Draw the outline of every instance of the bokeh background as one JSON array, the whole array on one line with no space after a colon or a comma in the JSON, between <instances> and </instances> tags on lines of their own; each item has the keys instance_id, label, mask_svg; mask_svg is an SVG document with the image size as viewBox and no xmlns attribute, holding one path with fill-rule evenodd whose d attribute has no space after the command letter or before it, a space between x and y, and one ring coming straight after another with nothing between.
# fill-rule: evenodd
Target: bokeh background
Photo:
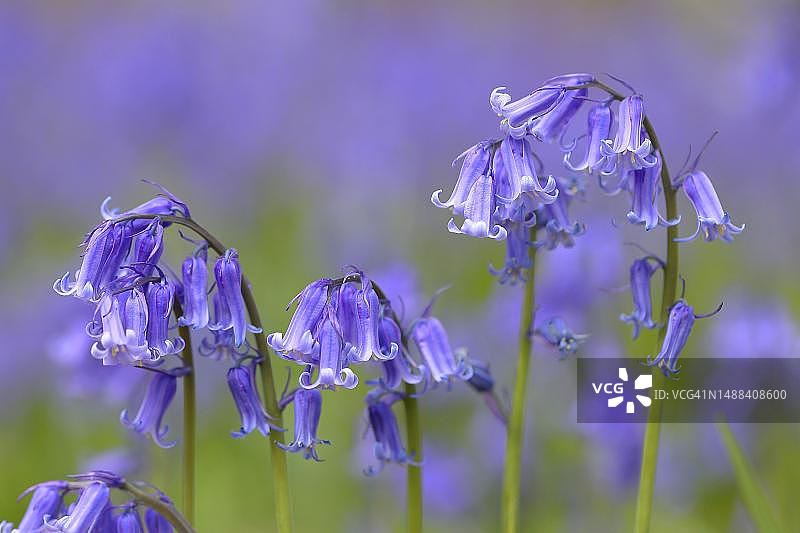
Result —
<instances>
[{"instance_id":1,"label":"bokeh background","mask_svg":"<svg viewBox=\"0 0 800 533\"><path fill-rule=\"evenodd\" d=\"M800 258L795 217L800 188L796 125L800 119L800 7L791 1L715 0L650 4L639 2L296 2L54 2L18 0L0 3L0 339L0 518L18 521L25 506L14 499L28 485L95 465L113 465L156 484L179 500L179 448L164 451L126 433L116 420L122 407L135 408L143 390L135 371L97 368L80 331L92 310L51 292L52 280L77 266L78 242L99 218L99 203L110 194L114 205L129 209L154 192L140 178L156 179L190 204L194 216L240 253L270 331L283 330L289 318L282 308L310 279L338 272L344 264L359 264L404 301L410 320L436 288L452 284L436 306L453 342L491 365L502 391L512 383L520 289L500 287L487 272L487 262L502 263L503 246L447 234L447 214L429 204L431 190L452 187L457 174L450 159L497 128L486 97L499 84L521 96L549 76L572 71L612 72L642 92L673 169L718 129L703 162L733 220L748 227L733 245L696 242L682 246L682 269L692 303L702 311L726 301L723 313L696 326L687 354L723 356L800 355L798 262ZM631 524L643 427L575 424L574 363L537 344L533 360L524 481L524 522L537 531L622 531ZM613 290L626 284L628 263L640 252L622 243L632 239L659 252L664 234L612 225L612 217L624 222L627 200L592 194L574 212L589 228L573 249L543 254L539 270L540 316L566 316L575 330L592 334L580 355L648 355L654 339L646 334L634 344L616 317L630 308L628 293ZM403 524L403 469L389 467L376 479L361 474L371 461L363 410L364 386L326 395L320 435L332 440L320 464L289 458L298 531L396 531ZM460 385L424 397L426 522L431 531L495 531L504 433L478 397ZM270 531L273 523L266 441L255 434L238 441L227 436L239 423L224 384L224 364L201 360L198 521L200 531ZM671 425L663 431L653 531L747 531L752 529L713 425ZM767 424L734 427L788 530L800 521L795 491L800 473L797 426ZM178 401L169 415L174 436L181 436ZM189 250L173 236L172 260Z\"/></svg>"}]
</instances>

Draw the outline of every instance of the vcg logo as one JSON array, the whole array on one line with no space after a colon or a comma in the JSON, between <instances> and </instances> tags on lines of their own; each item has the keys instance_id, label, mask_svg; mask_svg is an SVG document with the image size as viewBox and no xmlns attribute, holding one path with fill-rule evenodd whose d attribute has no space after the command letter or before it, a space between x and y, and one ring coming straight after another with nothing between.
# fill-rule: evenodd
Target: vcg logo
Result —
<instances>
[{"instance_id":1,"label":"vcg logo","mask_svg":"<svg viewBox=\"0 0 800 533\"><path fill-rule=\"evenodd\" d=\"M632 396L644 407L649 407L651 404L651 397L640 394L636 394L635 391L652 388L652 374L640 374L633 383L633 391L628 395L630 399L625 402L625 393L625 389L631 387L628 383L628 373L626 368L620 366L618 376L620 381L614 382L592 382L591 385L594 392L597 395L603 394L609 396L607 403L609 408L615 408L624 402L626 406L626 413L631 414L635 412L635 405Z\"/></svg>"}]
</instances>

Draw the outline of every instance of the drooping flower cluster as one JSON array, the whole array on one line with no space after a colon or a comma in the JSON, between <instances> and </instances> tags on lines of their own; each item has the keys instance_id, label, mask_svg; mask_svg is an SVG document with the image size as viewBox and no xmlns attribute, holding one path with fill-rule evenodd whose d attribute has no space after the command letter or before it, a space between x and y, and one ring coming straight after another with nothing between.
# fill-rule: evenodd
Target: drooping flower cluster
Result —
<instances>
[{"instance_id":1,"label":"drooping flower cluster","mask_svg":"<svg viewBox=\"0 0 800 533\"><path fill-rule=\"evenodd\" d=\"M285 333L276 332L268 336L268 343L280 356L304 366L305 370L300 377L300 385L305 389L333 389L339 387L353 389L360 381L349 365L367 362L372 359L385 360L395 358L399 346L393 344L384 352L378 342L381 318L388 303L380 301L370 280L358 272L351 281L337 281L330 279L320 279L307 286L291 303L297 302L297 308Z\"/></svg>"},{"instance_id":2,"label":"drooping flower cluster","mask_svg":"<svg viewBox=\"0 0 800 533\"><path fill-rule=\"evenodd\" d=\"M626 95L590 74L571 74L552 78L523 98L514 101L502 86L490 93L490 107L500 118L499 137L481 141L458 157L464 160L454 189L448 201L440 201L441 189L432 193L433 204L465 219L460 227L452 217L447 226L451 232L506 241L506 258L503 268L488 267L502 284L531 279L527 272L534 267L532 248L573 247L576 237L585 231L584 225L569 216L571 202L583 196L585 175L594 176L601 191L613 196L624 192L630 199L626 220L649 231L662 227L673 227L681 222L674 201L676 189L681 188L697 213L697 228L691 236L677 239L673 228L667 235L676 242L687 242L701 234L706 241L721 240L729 242L745 228L733 224L707 174L697 167L708 142L688 168L673 179L667 172L664 156L645 113L644 97L618 78L610 77L625 88ZM630 286L634 309L619 318L633 326L633 339L637 338L642 327L650 329L659 326L653 318L650 285L651 278L666 263L651 254L633 262L630 271ZM666 326L666 337L661 352L650 362L671 375L677 372L677 360L696 317L682 299L672 304ZM574 334L560 317L541 323L534 332L564 356L574 352L587 336ZM541 158L534 153L548 143L562 152L563 169L557 177L549 176L545 184L538 177L545 174ZM569 140L571 122L586 105L586 121ZM659 197L668 191L667 216L659 208Z\"/></svg>"},{"instance_id":3,"label":"drooping flower cluster","mask_svg":"<svg viewBox=\"0 0 800 533\"><path fill-rule=\"evenodd\" d=\"M183 360L188 329L210 332L199 344L199 354L232 363L227 373L227 384L241 420L240 428L230 433L238 439L256 430L267 436L275 428L262 400L256 379L259 362L270 354L258 353L247 340L248 332L261 333L246 320L253 301L245 299L248 290L235 249L225 249L190 218L187 205L163 189L160 196L132 210L121 213L107 209L108 200L102 205L104 220L87 238L81 268L71 283L68 274L56 281L54 288L59 294L73 295L94 305L95 313L85 330L95 340L90 353L106 365L127 365L148 370L152 375L135 416L124 410L120 417L121 423L136 433L150 436L159 447L174 446L164 419L177 390L177 381L194 369ZM384 293L362 272L354 269L341 279L320 279L310 284L294 300L298 306L285 333L272 333L266 342L278 355L302 366L297 387L278 398L278 410L294 404L294 439L282 448L319 461L318 446L329 442L316 436L322 410L322 390L357 387L359 380L354 367L371 362L379 364L381 376L369 382L381 394L403 395L403 384L420 385L423 393L430 384L449 383L454 379L470 380L472 369L462 352L452 349L441 322L430 314L430 305L406 332ZM177 274L164 262L165 229L174 224L187 227L201 237L200 242L179 235L194 245ZM212 269L213 283L209 281L208 253L210 248L219 254ZM412 339L421 359L419 363L411 356L409 343ZM380 459L400 462L400 454L387 454ZM177 327L184 328L179 336L169 335Z\"/></svg>"},{"instance_id":4,"label":"drooping flower cluster","mask_svg":"<svg viewBox=\"0 0 800 533\"><path fill-rule=\"evenodd\" d=\"M380 382L387 388L393 388L404 382L413 384L420 383L426 375L435 382L447 381L455 376L467 379L468 367L463 357L459 359L451 348L443 327L436 317L430 316L430 308L413 324L411 333L425 364L417 364L408 356L405 336L389 301L365 274L357 271L337 280L325 278L312 282L292 301L298 305L285 333L277 332L268 336L268 344L281 356L305 367L300 379L300 386L306 389L354 388L360 380L350 366L373 361L381 363L384 376Z\"/></svg>"},{"instance_id":5,"label":"drooping flower cluster","mask_svg":"<svg viewBox=\"0 0 800 533\"><path fill-rule=\"evenodd\" d=\"M37 484L24 491L20 498L32 494L26 512L16 527L9 521L0 521L0 530L4 533L23 533L43 531L56 531L66 533L138 533L144 531L140 511L144 513L144 521L149 532L169 533L174 530L169 521L143 501L141 494L147 494L147 499L154 499L169 508L175 516L180 516L167 496L150 485L145 493L114 473L103 471L94 471L70 477L68 481L50 481ZM115 505L111 498L111 490L116 490L130 499L125 503Z\"/></svg>"},{"instance_id":6,"label":"drooping flower cluster","mask_svg":"<svg viewBox=\"0 0 800 533\"><path fill-rule=\"evenodd\" d=\"M317 437L322 405L322 391L356 387L361 381L354 368L371 362L380 366L381 377L366 382L375 387L367 396L369 418L376 442L376 457L382 465L387 462L403 463L410 459L402 450L396 421L391 413L391 404L405 396L404 384L420 385L422 390L414 394L421 394L428 390L430 384L449 384L453 379L468 380L473 376L471 364L461 352L452 348L442 323L431 314L432 302L416 320L405 330L387 297L376 283L360 270L352 270L340 279L324 278L311 282L291 302L296 308L285 332L275 332L267 337L268 344L282 357L304 367L299 379L299 388L291 394L295 412L294 441L282 447L288 451L301 453L308 459L319 460L315 446L328 442ZM420 363L411 354L412 345L419 354ZM378 421L385 422L376 429Z\"/></svg>"},{"instance_id":7,"label":"drooping flower cluster","mask_svg":"<svg viewBox=\"0 0 800 533\"><path fill-rule=\"evenodd\" d=\"M575 237L584 232L584 225L571 220L568 211L577 191L570 185L580 182L580 175L596 175L601 189L611 195L626 191L630 198L629 222L650 229L679 224L680 218L668 219L659 213L658 201L662 188L663 156L651 138L645 115L643 96L635 92L626 96L610 89L590 74L581 73L552 77L527 96L515 101L501 86L490 94L490 107L500 118L500 137L479 142L462 154L463 162L454 190L447 201L440 201L441 190L434 191L431 200L438 207L448 209L465 220L460 225L452 218L447 226L451 232L508 241L504 268L489 267L502 283L514 283L525 278L525 271L533 267L528 250L532 246L552 249L558 246L573 247ZM709 241L718 238L729 241L743 229L731 223L706 175L696 170L697 161L689 172L669 186L682 186L697 212L698 229L687 241L701 233ZM539 177L544 174L540 159L534 152L543 144L554 144L563 154L564 167L559 177L549 176L543 184ZM584 106L588 106L585 132L567 141L571 122ZM589 89L602 91L600 98L590 98ZM540 235L538 241L531 237L536 229Z\"/></svg>"},{"instance_id":8,"label":"drooping flower cluster","mask_svg":"<svg viewBox=\"0 0 800 533\"><path fill-rule=\"evenodd\" d=\"M150 201L123 213L108 208L109 198L104 202L101 211L104 221L94 228L83 243L84 249L80 268L71 282L69 272L54 283L54 290L61 295L71 295L88 302L96 308L93 317L86 327L87 334L94 340L90 354L105 365L127 365L144 369L153 373L142 402L135 417L131 418L126 409L121 416L121 423L135 432L148 435L161 447L171 447L176 442L164 440L168 430L161 422L176 392L177 380L193 370L185 365L182 353L186 344L183 336L174 335L176 326L210 332L200 343L199 352L203 355L234 363L228 374L228 383L242 419L241 430L232 434L238 437L257 429L266 436L270 427L254 381L255 367L248 363L259 359L245 339L247 333L261 331L247 322L247 310L242 291L243 277L236 249L214 249L220 254L213 266L213 285L209 284L208 252L209 242L188 240L195 247L182 263L179 277L162 259L165 243L165 229L176 223L194 228L187 205L161 186L154 184L162 192ZM209 311L209 293L213 304L213 317Z\"/></svg>"}]
</instances>

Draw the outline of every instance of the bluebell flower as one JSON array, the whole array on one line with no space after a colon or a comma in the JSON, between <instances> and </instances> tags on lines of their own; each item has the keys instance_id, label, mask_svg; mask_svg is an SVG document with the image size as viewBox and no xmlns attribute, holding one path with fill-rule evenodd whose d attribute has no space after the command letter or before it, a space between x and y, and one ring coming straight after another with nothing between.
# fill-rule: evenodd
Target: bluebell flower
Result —
<instances>
[{"instance_id":1,"label":"bluebell flower","mask_svg":"<svg viewBox=\"0 0 800 533\"><path fill-rule=\"evenodd\" d=\"M173 308L173 289L170 283L165 280L161 282L148 284L147 296L148 312L147 335L147 343L155 359L168 355L179 353L185 348L185 342L181 337L169 338L169 323Z\"/></svg>"},{"instance_id":2,"label":"bluebell flower","mask_svg":"<svg viewBox=\"0 0 800 533\"><path fill-rule=\"evenodd\" d=\"M433 380L437 383L444 381L448 381L454 376L467 381L472 375L472 370L463 356L457 358L451 346L446 332L442 324L437 318L430 316L423 316L413 324L411 335Z\"/></svg>"},{"instance_id":3,"label":"bluebell flower","mask_svg":"<svg viewBox=\"0 0 800 533\"><path fill-rule=\"evenodd\" d=\"M100 515L105 511L109 498L109 489L104 483L94 482L83 488L74 506L67 515L47 522L47 529L64 533L85 533L91 530Z\"/></svg>"},{"instance_id":4,"label":"bluebell flower","mask_svg":"<svg viewBox=\"0 0 800 533\"><path fill-rule=\"evenodd\" d=\"M520 281L525 281L525 272L533 266L529 251L530 247L534 244L530 241L530 229L527 224L516 222L511 222L506 224L508 234L506 241L506 256L505 263L502 269L495 269L490 263L489 268L490 273L499 277L499 284L508 284L513 285Z\"/></svg>"},{"instance_id":5,"label":"bluebell flower","mask_svg":"<svg viewBox=\"0 0 800 533\"><path fill-rule=\"evenodd\" d=\"M630 287L634 309L630 314L620 314L620 320L633 324L633 339L637 339L641 326L652 330L657 324L652 320L651 279L654 273L664 266L661 260L653 256L646 256L633 262L630 268Z\"/></svg>"},{"instance_id":6,"label":"bluebell flower","mask_svg":"<svg viewBox=\"0 0 800 533\"><path fill-rule=\"evenodd\" d=\"M728 214L724 210L717 194L708 176L703 171L692 171L682 179L682 187L697 214L697 229L690 237L676 239L677 243L690 241L697 237L702 230L704 240L709 242L718 238L730 243L736 234L743 232L744 226L737 226L733 224Z\"/></svg>"},{"instance_id":7,"label":"bluebell flower","mask_svg":"<svg viewBox=\"0 0 800 533\"><path fill-rule=\"evenodd\" d=\"M10 522L0 522L0 533L31 533L45 531L57 531L67 533L113 533L122 532L131 533L144 532L138 510L140 505L125 479L109 471L98 470L76 475L67 476L70 481L49 481L32 486L23 493L20 498L31 492L35 493L18 529L14 529ZM151 513L147 513L147 521L149 532L171 532L173 528L162 518L155 520L150 518ZM117 489L134 498L121 505L114 505L110 495L110 489ZM72 491L78 491L78 498L66 507L63 503L63 496ZM147 485L157 493L162 501L171 506L171 501L160 491L151 485ZM114 510L121 510L120 514L114 516Z\"/></svg>"},{"instance_id":8,"label":"bluebell flower","mask_svg":"<svg viewBox=\"0 0 800 533\"><path fill-rule=\"evenodd\" d=\"M496 202L496 206L491 220L507 229L510 223L521 223L529 227L535 226L536 220L536 210L541 208L543 202L529 194L520 194L512 203L504 200L512 196L511 185L508 181L500 151L498 150L493 160L492 172L497 176L501 176L495 182L495 198L501 200Z\"/></svg>"},{"instance_id":9,"label":"bluebell flower","mask_svg":"<svg viewBox=\"0 0 800 533\"><path fill-rule=\"evenodd\" d=\"M359 312L357 307L359 289L355 283L345 283L332 289L330 299L331 305L335 305L337 319L341 330L343 339L347 342L354 344L357 342L359 322L358 316Z\"/></svg>"},{"instance_id":10,"label":"bluebell flower","mask_svg":"<svg viewBox=\"0 0 800 533\"><path fill-rule=\"evenodd\" d=\"M508 137L502 141L499 150L502 161L502 170L494 168L494 176L498 183L506 181L510 196L504 197L498 193L497 200L506 204L514 202L521 194L526 193L545 204L554 202L558 194L555 179L550 175L543 187L540 182L536 172L533 160L533 151L529 140L525 138L519 139Z\"/></svg>"},{"instance_id":11,"label":"bluebell flower","mask_svg":"<svg viewBox=\"0 0 800 533\"><path fill-rule=\"evenodd\" d=\"M510 222L520 222L532 227L536 220L536 209L541 207L542 201L530 194L521 194L514 189L514 185L509 178L509 174L506 170L502 150L497 149L493 157L490 170L495 179L494 185L496 204L492 217L493 221L507 229ZM508 200L515 197L513 201Z\"/></svg>"},{"instance_id":12,"label":"bluebell flower","mask_svg":"<svg viewBox=\"0 0 800 533\"><path fill-rule=\"evenodd\" d=\"M566 194L559 194L555 201L550 204L546 204L541 207L539 224L544 227L545 233L543 240L537 242L536 246L542 246L549 250L555 249L559 244L568 248L574 246L574 237L578 236L584 233L585 227L581 222L571 222L569 218L568 209L572 198Z\"/></svg>"},{"instance_id":13,"label":"bluebell flower","mask_svg":"<svg viewBox=\"0 0 800 533\"><path fill-rule=\"evenodd\" d=\"M157 512L150 508L147 508L145 512L145 522L148 533L173 533L174 529L167 519Z\"/></svg>"},{"instance_id":14,"label":"bluebell flower","mask_svg":"<svg viewBox=\"0 0 800 533\"><path fill-rule=\"evenodd\" d=\"M459 159L463 158L462 166L454 189L449 199L443 203L439 199L442 189L434 191L431 197L432 204L441 208L452 208L454 213L463 215L465 205L470 191L477 180L487 174L489 161L491 156L491 141L482 141L467 150L453 161L453 166Z\"/></svg>"},{"instance_id":15,"label":"bluebell flower","mask_svg":"<svg viewBox=\"0 0 800 533\"><path fill-rule=\"evenodd\" d=\"M230 324L232 321L230 310L224 297L220 291L215 291L212 296L213 315L213 319L208 326L209 330L213 332L221 332L226 331L231 334L231 339L233 339L233 329L221 327L226 324Z\"/></svg>"},{"instance_id":16,"label":"bluebell flower","mask_svg":"<svg viewBox=\"0 0 800 533\"><path fill-rule=\"evenodd\" d=\"M320 444L330 444L330 441L317 438L317 431L321 415L322 401L321 392L317 389L306 390L299 389L295 392L293 401L294 407L294 440L287 445L277 442L278 446L287 451L295 453L302 452L305 458L320 461L316 448Z\"/></svg>"},{"instance_id":17,"label":"bluebell flower","mask_svg":"<svg viewBox=\"0 0 800 533\"><path fill-rule=\"evenodd\" d=\"M475 237L502 240L506 237L506 230L501 226L493 223L492 218L495 208L495 196L493 179L491 175L482 175L476 180L471 189L464 205L464 221L459 229L452 217L448 223L448 230L452 233L467 234Z\"/></svg>"},{"instance_id":18,"label":"bluebell flower","mask_svg":"<svg viewBox=\"0 0 800 533\"><path fill-rule=\"evenodd\" d=\"M391 407L392 403L398 399L398 395L394 394L382 395L367 395L367 412L369 425L374 439L374 456L379 462L378 467L369 466L365 471L366 475L377 475L387 463L403 464L408 463L415 464L412 457L408 456L402 442L396 417Z\"/></svg>"},{"instance_id":19,"label":"bluebell flower","mask_svg":"<svg viewBox=\"0 0 800 533\"><path fill-rule=\"evenodd\" d=\"M175 376L161 372L156 372L148 385L144 398L133 421L129 421L127 409L122 411L120 418L121 423L133 431L142 434L149 434L155 443L162 448L169 448L175 445L177 441L167 442L163 440L169 430L169 426L162 426L162 421L165 413L175 395L177 386Z\"/></svg>"},{"instance_id":20,"label":"bluebell flower","mask_svg":"<svg viewBox=\"0 0 800 533\"><path fill-rule=\"evenodd\" d=\"M131 256L131 264L140 275L145 276L150 276L161 257L163 250L163 227L159 218L154 219L140 232L136 236L133 247L133 252Z\"/></svg>"},{"instance_id":21,"label":"bluebell flower","mask_svg":"<svg viewBox=\"0 0 800 533\"><path fill-rule=\"evenodd\" d=\"M474 390L480 393L489 392L493 390L494 384L494 379L492 376L488 365L477 361L470 361L470 364L473 370L472 376L466 381Z\"/></svg>"},{"instance_id":22,"label":"bluebell flower","mask_svg":"<svg viewBox=\"0 0 800 533\"><path fill-rule=\"evenodd\" d=\"M104 532L117 533L116 520L113 514L114 508L111 498L109 497L105 507L95 522L91 531L100 533Z\"/></svg>"},{"instance_id":23,"label":"bluebell flower","mask_svg":"<svg viewBox=\"0 0 800 533\"><path fill-rule=\"evenodd\" d=\"M721 310L721 306L711 313L700 315L695 314L693 308L682 298L673 304L669 311L665 334L660 352L655 358L648 357L648 366L658 366L667 377L672 376L678 373L680 369L677 365L678 359L688 339L696 319L713 316Z\"/></svg>"},{"instance_id":24,"label":"bluebell flower","mask_svg":"<svg viewBox=\"0 0 800 533\"><path fill-rule=\"evenodd\" d=\"M472 376L467 381L468 385L483 397L484 401L492 414L503 423L507 424L507 416L503 408L500 404L497 396L494 392L495 381L490 371L488 364L478 361L470 360L470 364L473 370Z\"/></svg>"},{"instance_id":25,"label":"bluebell flower","mask_svg":"<svg viewBox=\"0 0 800 533\"><path fill-rule=\"evenodd\" d=\"M577 138L569 147L565 147L564 164L572 171L585 171L590 174L599 170L606 170L608 159L603 151L604 141L608 139L613 116L609 101L592 106L588 114L588 130L586 144L586 154L580 163L574 164L570 161L577 145Z\"/></svg>"},{"instance_id":26,"label":"bluebell flower","mask_svg":"<svg viewBox=\"0 0 800 533\"><path fill-rule=\"evenodd\" d=\"M61 510L63 497L68 485L66 482L51 482L40 484L23 493L22 497L29 492L34 492L23 517L18 526L17 531L24 532L36 531L42 528L46 517L50 518L58 516Z\"/></svg>"},{"instance_id":27,"label":"bluebell flower","mask_svg":"<svg viewBox=\"0 0 800 533\"><path fill-rule=\"evenodd\" d=\"M227 373L227 383L241 419L241 427L239 431L231 432L231 436L235 438L242 438L257 428L263 436L268 436L270 431L269 417L262 404L255 381L255 370L256 364L254 360L252 363L230 368Z\"/></svg>"},{"instance_id":28,"label":"bluebell flower","mask_svg":"<svg viewBox=\"0 0 800 533\"><path fill-rule=\"evenodd\" d=\"M116 533L143 533L143 528L140 516L134 505L129 504L125 506L123 512L116 516L114 520L114 524L116 527Z\"/></svg>"},{"instance_id":29,"label":"bluebell flower","mask_svg":"<svg viewBox=\"0 0 800 533\"><path fill-rule=\"evenodd\" d=\"M657 366L662 369L665 375L671 376L680 371L677 362L681 352L687 341L695 320L693 309L685 301L679 300L670 309L666 332L661 350L657 356L651 360L648 357L648 364Z\"/></svg>"},{"instance_id":30,"label":"bluebell flower","mask_svg":"<svg viewBox=\"0 0 800 533\"><path fill-rule=\"evenodd\" d=\"M588 94L588 88L583 88L566 91L562 99L557 103L545 114L532 122L529 130L532 135L543 142L563 144L562 139L570 121L579 110ZM566 87L583 85L593 81L595 76L585 73L579 73L559 76L545 82L543 86L555 86L562 85Z\"/></svg>"},{"instance_id":31,"label":"bluebell flower","mask_svg":"<svg viewBox=\"0 0 800 533\"><path fill-rule=\"evenodd\" d=\"M402 383L417 384L423 381L425 374L425 368L421 367L408 356L402 343L402 335L400 327L392 318L385 316L380 320L379 335L381 350L385 355L391 352L395 346L399 347L395 357L382 360L381 367L384 373L381 381L384 387L390 389L397 389Z\"/></svg>"},{"instance_id":32,"label":"bluebell flower","mask_svg":"<svg viewBox=\"0 0 800 533\"><path fill-rule=\"evenodd\" d=\"M227 309L227 314L223 314L224 322L220 316L215 316L216 322L208 327L213 330L218 329L224 330L232 328L234 332L234 343L236 347L241 346L245 339L245 335L248 330L254 333L260 332L261 330L247 323L245 305L241 290L242 277L241 270L238 260L238 252L234 249L229 249L215 263L214 272L219 298L219 305L224 305Z\"/></svg>"},{"instance_id":33,"label":"bluebell flower","mask_svg":"<svg viewBox=\"0 0 800 533\"><path fill-rule=\"evenodd\" d=\"M369 361L374 354L375 359L383 360L395 358L399 348L399 344L391 343L388 347L388 351L381 350L379 339L379 327L383 310L377 295L371 283L365 276L361 273L362 288L354 293L355 305L355 337L353 344L355 349L353 353L354 359L363 362Z\"/></svg>"},{"instance_id":34,"label":"bluebell flower","mask_svg":"<svg viewBox=\"0 0 800 533\"><path fill-rule=\"evenodd\" d=\"M501 127L504 132L517 138L522 137L528 133L531 123L554 109L564 97L566 92L562 84L539 87L528 95L516 101L512 101L511 95L504 92L506 87L495 88L490 95L490 107L498 116L503 117Z\"/></svg>"},{"instance_id":35,"label":"bluebell flower","mask_svg":"<svg viewBox=\"0 0 800 533\"><path fill-rule=\"evenodd\" d=\"M544 325L536 328L535 332L549 344L558 350L562 358L575 353L577 349L589 336L585 334L575 334L561 317L553 317L547 321Z\"/></svg>"},{"instance_id":36,"label":"bluebell flower","mask_svg":"<svg viewBox=\"0 0 800 533\"><path fill-rule=\"evenodd\" d=\"M628 170L631 181L631 208L627 215L628 221L634 224L641 225L648 231L659 225L666 226L672 226L680 223L680 216L672 220L667 220L658 213L657 201L660 190L659 183L661 168L661 159L656 155L656 165L649 167Z\"/></svg>"},{"instance_id":37,"label":"bluebell flower","mask_svg":"<svg viewBox=\"0 0 800 533\"><path fill-rule=\"evenodd\" d=\"M176 215L190 218L190 214L188 206L165 188L159 184L148 180L142 180L161 190L161 194L150 200L126 212L120 213L118 209L108 209L111 200L108 196L101 205L101 214L105 220L111 220L130 215ZM143 228L148 225L149 221L145 219L133 220L134 228L134 232L138 232ZM170 224L164 224L165 227Z\"/></svg>"},{"instance_id":38,"label":"bluebell flower","mask_svg":"<svg viewBox=\"0 0 800 533\"><path fill-rule=\"evenodd\" d=\"M98 225L81 245L85 245L81 267L75 275L75 282L69 283L69 271L54 282L53 288L59 295L74 295L80 299L97 301L106 287L116 276L122 263L127 257L130 251L133 228L133 224L129 221L117 224L108 221Z\"/></svg>"},{"instance_id":39,"label":"bluebell flower","mask_svg":"<svg viewBox=\"0 0 800 533\"><path fill-rule=\"evenodd\" d=\"M150 351L147 340L147 333L149 320L148 313L148 303L143 291L137 286L130 290L115 294L107 294L103 296L98 306L97 313L100 317L101 331L99 335L99 340L92 345L91 352L92 356L98 359L102 359L104 365L128 364L146 360L153 360L154 356ZM95 322L89 324L89 332L97 326Z\"/></svg>"},{"instance_id":40,"label":"bluebell flower","mask_svg":"<svg viewBox=\"0 0 800 533\"><path fill-rule=\"evenodd\" d=\"M355 351L353 347L344 341L333 307L328 305L314 335L313 361L314 365L308 365L307 369L301 374L299 382L304 389L311 389L319 387L333 389L339 386L349 389L355 388L358 383L358 377L347 365L351 355ZM317 367L317 379L312 381L313 366Z\"/></svg>"},{"instance_id":41,"label":"bluebell flower","mask_svg":"<svg viewBox=\"0 0 800 533\"><path fill-rule=\"evenodd\" d=\"M194 252L183 261L181 270L184 293L182 301L184 314L177 322L182 326L189 326L193 329L205 328L209 321L209 314L207 297L208 287L207 279L208 275L207 266L207 246L199 246Z\"/></svg>"},{"instance_id":42,"label":"bluebell flower","mask_svg":"<svg viewBox=\"0 0 800 533\"><path fill-rule=\"evenodd\" d=\"M328 298L331 279L321 279L313 282L306 287L290 302L289 307L297 301L297 307L284 334L279 332L271 333L267 339L269 345L282 357L295 360L304 360L312 352L314 344L313 333L322 317Z\"/></svg>"},{"instance_id":43,"label":"bluebell flower","mask_svg":"<svg viewBox=\"0 0 800 533\"><path fill-rule=\"evenodd\" d=\"M620 102L618 112L618 128L613 143L608 139L602 148L604 155L617 159L617 165L620 159L627 159L634 168L642 168L656 165L652 144L645 131L643 124L645 114L642 95L635 94L625 98Z\"/></svg>"}]
</instances>

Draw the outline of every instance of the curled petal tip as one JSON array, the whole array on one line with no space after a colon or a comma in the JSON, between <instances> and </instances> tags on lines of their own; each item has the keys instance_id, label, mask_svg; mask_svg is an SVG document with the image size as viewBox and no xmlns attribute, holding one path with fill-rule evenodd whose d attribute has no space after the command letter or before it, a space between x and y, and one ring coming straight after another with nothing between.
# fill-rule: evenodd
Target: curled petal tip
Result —
<instances>
[{"instance_id":1,"label":"curled petal tip","mask_svg":"<svg viewBox=\"0 0 800 533\"><path fill-rule=\"evenodd\" d=\"M666 219L659 215L659 222L664 226L674 226L680 223L681 219L681 215L678 215L675 219L669 220Z\"/></svg>"},{"instance_id":2,"label":"curled petal tip","mask_svg":"<svg viewBox=\"0 0 800 533\"><path fill-rule=\"evenodd\" d=\"M488 237L495 240L502 241L507 238L507 231L504 227L499 225L495 225L492 231L488 235Z\"/></svg>"},{"instance_id":3,"label":"curled petal tip","mask_svg":"<svg viewBox=\"0 0 800 533\"><path fill-rule=\"evenodd\" d=\"M357 386L359 381L358 377L352 370L348 368L342 369L337 384L343 387L348 389L352 389Z\"/></svg>"},{"instance_id":4,"label":"curled petal tip","mask_svg":"<svg viewBox=\"0 0 800 533\"><path fill-rule=\"evenodd\" d=\"M101 205L100 211L102 216L104 220L109 220L115 218L118 214L118 209L109 209L108 207L111 201L111 196L107 196L104 200Z\"/></svg>"},{"instance_id":5,"label":"curled petal tip","mask_svg":"<svg viewBox=\"0 0 800 533\"><path fill-rule=\"evenodd\" d=\"M431 196L431 201L433 205L437 207L446 209L452 207L452 204L448 206L449 202L444 204L439 198L439 195L443 192L442 188L433 192Z\"/></svg>"},{"instance_id":6,"label":"curled petal tip","mask_svg":"<svg viewBox=\"0 0 800 533\"><path fill-rule=\"evenodd\" d=\"M463 233L460 228L456 225L454 218L451 218L447 225L447 228L449 232L457 234L461 234Z\"/></svg>"},{"instance_id":7,"label":"curled petal tip","mask_svg":"<svg viewBox=\"0 0 800 533\"><path fill-rule=\"evenodd\" d=\"M686 237L680 238L676 238L675 237L674 242L680 243L689 242L693 240L698 236L700 232L701 226L699 220L695 231L692 235Z\"/></svg>"}]
</instances>

